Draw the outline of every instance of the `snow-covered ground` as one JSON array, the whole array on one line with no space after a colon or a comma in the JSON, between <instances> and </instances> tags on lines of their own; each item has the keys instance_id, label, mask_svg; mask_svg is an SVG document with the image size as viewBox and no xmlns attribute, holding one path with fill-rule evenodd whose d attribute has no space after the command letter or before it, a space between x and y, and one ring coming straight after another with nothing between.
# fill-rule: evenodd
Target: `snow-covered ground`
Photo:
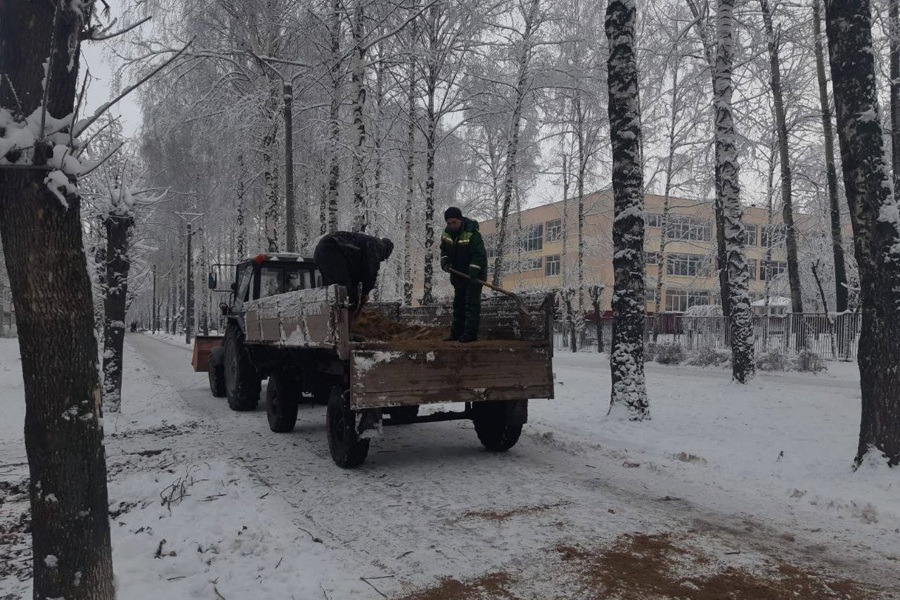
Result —
<instances>
[{"instance_id":1,"label":"snow-covered ground","mask_svg":"<svg viewBox=\"0 0 900 600\"><path fill-rule=\"evenodd\" d=\"M891 598L900 587L900 471L871 467L852 472L859 418L859 381L855 364L831 363L826 374L762 373L747 387L731 383L726 370L647 365L652 421L633 423L606 420L610 373L605 355L556 353L556 399L532 401L525 433L517 446L500 456L482 451L470 422L453 422L386 428L360 469L343 471L331 462L324 432L324 407L304 405L294 433L271 434L262 407L254 413L234 413L209 394L205 375L190 370L190 348L182 338L131 334L127 338L123 413L106 417L114 559L120 598L131 600L158 598L435 599L515 598L542 599L617 598ZM27 537L20 517L28 506L22 483L27 475L22 437L24 410L17 341L0 339L0 550L0 599L29 596Z\"/></svg>"}]
</instances>

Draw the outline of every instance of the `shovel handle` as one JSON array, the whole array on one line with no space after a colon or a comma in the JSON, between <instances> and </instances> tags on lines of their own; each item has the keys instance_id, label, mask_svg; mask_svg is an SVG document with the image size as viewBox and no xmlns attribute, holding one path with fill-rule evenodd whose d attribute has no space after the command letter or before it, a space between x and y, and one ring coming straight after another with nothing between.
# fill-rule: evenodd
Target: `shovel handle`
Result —
<instances>
[{"instance_id":1,"label":"shovel handle","mask_svg":"<svg viewBox=\"0 0 900 600\"><path fill-rule=\"evenodd\" d=\"M528 308L522 300L517 294L494 285L488 282L473 278L467 274L450 267L448 272L465 278L511 297L514 299L520 312L524 315L529 316L529 312Z\"/></svg>"}]
</instances>

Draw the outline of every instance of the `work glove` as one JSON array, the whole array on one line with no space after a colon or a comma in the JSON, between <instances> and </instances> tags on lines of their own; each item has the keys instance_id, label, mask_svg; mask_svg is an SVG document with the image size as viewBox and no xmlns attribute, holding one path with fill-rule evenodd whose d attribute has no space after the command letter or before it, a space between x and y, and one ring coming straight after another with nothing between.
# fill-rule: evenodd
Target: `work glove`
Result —
<instances>
[{"instance_id":1,"label":"work glove","mask_svg":"<svg viewBox=\"0 0 900 600\"><path fill-rule=\"evenodd\" d=\"M447 256L442 256L440 262L441 269L445 272L450 273L451 263L450 258Z\"/></svg>"},{"instance_id":2,"label":"work glove","mask_svg":"<svg viewBox=\"0 0 900 600\"><path fill-rule=\"evenodd\" d=\"M470 265L468 274L471 280L475 281L476 280L482 280L481 272L481 268L476 265Z\"/></svg>"}]
</instances>

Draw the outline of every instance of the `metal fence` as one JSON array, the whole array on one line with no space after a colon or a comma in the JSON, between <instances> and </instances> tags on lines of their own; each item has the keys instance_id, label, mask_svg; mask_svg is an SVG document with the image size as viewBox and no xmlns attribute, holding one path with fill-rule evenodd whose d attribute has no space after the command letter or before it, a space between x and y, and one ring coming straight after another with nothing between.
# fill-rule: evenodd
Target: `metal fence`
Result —
<instances>
[{"instance_id":1,"label":"metal fence","mask_svg":"<svg viewBox=\"0 0 900 600\"><path fill-rule=\"evenodd\" d=\"M775 316L753 315L753 339L757 355L773 350L778 350L785 354L796 354L802 350L809 350L828 360L855 360L860 329L860 315L848 313L832 315L804 313ZM730 328L726 317L718 316L688 316L669 313L646 317L645 328L645 342L678 344L686 351L698 351L702 349L730 349ZM598 350L597 322L587 322L581 331L576 333L577 348ZM605 317L598 323L601 334L599 351L608 349L612 336L612 317ZM556 321L555 326L555 346L560 349L570 347L570 333L563 322Z\"/></svg>"}]
</instances>

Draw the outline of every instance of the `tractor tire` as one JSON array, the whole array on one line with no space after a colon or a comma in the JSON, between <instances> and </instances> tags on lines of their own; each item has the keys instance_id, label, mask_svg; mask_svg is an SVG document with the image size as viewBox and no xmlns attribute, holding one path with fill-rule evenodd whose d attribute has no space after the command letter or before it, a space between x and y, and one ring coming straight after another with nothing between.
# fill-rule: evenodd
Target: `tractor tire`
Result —
<instances>
[{"instance_id":1,"label":"tractor tire","mask_svg":"<svg viewBox=\"0 0 900 600\"><path fill-rule=\"evenodd\" d=\"M218 347L213 349L210 356L208 374L210 389L213 396L217 398L221 398L227 396L225 383L224 364L224 347Z\"/></svg>"},{"instance_id":2,"label":"tractor tire","mask_svg":"<svg viewBox=\"0 0 900 600\"><path fill-rule=\"evenodd\" d=\"M266 395L266 411L270 430L277 433L287 433L293 431L297 420L298 409L301 392L301 386L295 378L285 373L276 373L269 377Z\"/></svg>"},{"instance_id":3,"label":"tractor tire","mask_svg":"<svg viewBox=\"0 0 900 600\"><path fill-rule=\"evenodd\" d=\"M409 405L407 406L402 406L386 408L385 412L390 418L391 423L396 424L408 424L414 422L419 412L419 405Z\"/></svg>"},{"instance_id":4,"label":"tractor tire","mask_svg":"<svg viewBox=\"0 0 900 600\"><path fill-rule=\"evenodd\" d=\"M225 339L224 374L226 392L229 406L233 411L254 411L258 405L261 387L259 377L251 362L247 351L243 343L244 336L238 330L236 326L230 325L226 331Z\"/></svg>"},{"instance_id":5,"label":"tractor tire","mask_svg":"<svg viewBox=\"0 0 900 600\"><path fill-rule=\"evenodd\" d=\"M369 439L360 439L356 427L356 412L350 409L349 391L340 386L334 386L331 391L326 414L327 435L330 452L334 462L341 468L353 468L361 464L366 458L369 448Z\"/></svg>"},{"instance_id":6,"label":"tractor tire","mask_svg":"<svg viewBox=\"0 0 900 600\"><path fill-rule=\"evenodd\" d=\"M520 437L524 422L521 418L517 418L514 411L515 403L528 401L484 401L472 403L472 419L478 438L487 450L495 452L503 452L508 450L516 444Z\"/></svg>"}]
</instances>

